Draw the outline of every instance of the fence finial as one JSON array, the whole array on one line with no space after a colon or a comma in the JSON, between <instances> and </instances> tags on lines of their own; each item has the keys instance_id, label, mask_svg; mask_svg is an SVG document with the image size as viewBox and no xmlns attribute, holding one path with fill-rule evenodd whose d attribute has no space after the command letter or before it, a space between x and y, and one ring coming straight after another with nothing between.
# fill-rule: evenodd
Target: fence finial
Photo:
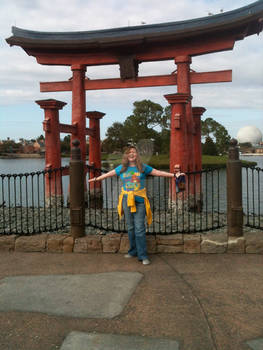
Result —
<instances>
[{"instance_id":1,"label":"fence finial","mask_svg":"<svg viewBox=\"0 0 263 350\"><path fill-rule=\"evenodd\" d=\"M72 144L73 146L71 150L71 156L72 160L80 160L81 158L81 151L79 145L80 145L80 141L77 139L76 139L72 141Z\"/></svg>"},{"instance_id":2,"label":"fence finial","mask_svg":"<svg viewBox=\"0 0 263 350\"><path fill-rule=\"evenodd\" d=\"M237 146L238 142L237 140L233 138L233 139L230 140L229 147L229 151L228 158L231 160L239 160L239 147Z\"/></svg>"}]
</instances>

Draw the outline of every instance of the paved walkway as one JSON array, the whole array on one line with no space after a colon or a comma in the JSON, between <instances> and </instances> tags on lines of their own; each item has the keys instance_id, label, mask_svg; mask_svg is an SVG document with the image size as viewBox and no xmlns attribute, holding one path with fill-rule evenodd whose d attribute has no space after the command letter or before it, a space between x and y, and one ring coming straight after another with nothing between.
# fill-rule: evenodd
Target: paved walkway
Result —
<instances>
[{"instance_id":1,"label":"paved walkway","mask_svg":"<svg viewBox=\"0 0 263 350\"><path fill-rule=\"evenodd\" d=\"M117 350L121 349L162 350L263 350L263 255L237 255L224 254L220 255L194 254L155 255L151 257L152 265L144 266L135 259L126 259L120 254L82 254L0 253L0 350L69 350Z\"/></svg>"}]
</instances>

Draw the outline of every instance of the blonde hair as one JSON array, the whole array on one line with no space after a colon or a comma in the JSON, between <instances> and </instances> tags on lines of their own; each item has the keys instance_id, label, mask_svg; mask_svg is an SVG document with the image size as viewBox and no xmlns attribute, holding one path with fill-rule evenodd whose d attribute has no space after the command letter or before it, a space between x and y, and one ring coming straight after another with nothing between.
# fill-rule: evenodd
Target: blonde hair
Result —
<instances>
[{"instance_id":1,"label":"blonde hair","mask_svg":"<svg viewBox=\"0 0 263 350\"><path fill-rule=\"evenodd\" d=\"M136 147L134 146L130 146L125 149L122 160L122 166L121 173L125 172L127 169L129 165L128 155L131 149L135 149L135 150L137 154L135 162L138 169L141 174L144 171L142 162L138 151Z\"/></svg>"}]
</instances>

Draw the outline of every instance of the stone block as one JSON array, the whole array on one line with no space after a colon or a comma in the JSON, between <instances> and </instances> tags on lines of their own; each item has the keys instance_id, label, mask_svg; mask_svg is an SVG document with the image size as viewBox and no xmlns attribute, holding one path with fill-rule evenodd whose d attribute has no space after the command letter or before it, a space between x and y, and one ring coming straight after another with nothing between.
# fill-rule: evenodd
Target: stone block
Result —
<instances>
[{"instance_id":1,"label":"stone block","mask_svg":"<svg viewBox=\"0 0 263 350\"><path fill-rule=\"evenodd\" d=\"M156 253L156 239L154 235L147 235L146 237L147 253L151 254Z\"/></svg>"},{"instance_id":2,"label":"stone block","mask_svg":"<svg viewBox=\"0 0 263 350\"><path fill-rule=\"evenodd\" d=\"M130 248L129 240L128 235L129 234L123 234L121 238L120 249L119 248L119 253L125 253L123 254L127 253Z\"/></svg>"},{"instance_id":3,"label":"stone block","mask_svg":"<svg viewBox=\"0 0 263 350\"><path fill-rule=\"evenodd\" d=\"M184 246L183 244L179 245L171 245L173 246L166 245L162 245L158 244L157 247L157 252L160 253L183 253L184 251Z\"/></svg>"},{"instance_id":4,"label":"stone block","mask_svg":"<svg viewBox=\"0 0 263 350\"><path fill-rule=\"evenodd\" d=\"M184 237L184 253L189 253L191 254L200 253L201 249L200 247L201 237L198 233L197 235L191 234L185 234Z\"/></svg>"},{"instance_id":5,"label":"stone block","mask_svg":"<svg viewBox=\"0 0 263 350\"><path fill-rule=\"evenodd\" d=\"M211 234L201 235L201 253L211 254L224 253L226 252L227 248L227 244L228 238L226 233L209 233Z\"/></svg>"},{"instance_id":6,"label":"stone block","mask_svg":"<svg viewBox=\"0 0 263 350\"><path fill-rule=\"evenodd\" d=\"M120 248L121 236L120 234L109 234L105 236L102 239L103 253L116 253L118 252Z\"/></svg>"},{"instance_id":7,"label":"stone block","mask_svg":"<svg viewBox=\"0 0 263 350\"><path fill-rule=\"evenodd\" d=\"M87 246L87 252L90 253L101 253L102 251L102 240L101 236L93 235L89 235L91 236L86 236Z\"/></svg>"},{"instance_id":8,"label":"stone block","mask_svg":"<svg viewBox=\"0 0 263 350\"><path fill-rule=\"evenodd\" d=\"M63 253L71 253L73 252L74 244L74 238L71 236L66 236L68 237L64 238L63 243Z\"/></svg>"},{"instance_id":9,"label":"stone block","mask_svg":"<svg viewBox=\"0 0 263 350\"><path fill-rule=\"evenodd\" d=\"M47 234L37 234L39 235L27 236L21 236L16 239L15 244L15 251L22 252L44 252L46 249Z\"/></svg>"},{"instance_id":10,"label":"stone block","mask_svg":"<svg viewBox=\"0 0 263 350\"><path fill-rule=\"evenodd\" d=\"M10 235L6 236L0 236L0 251L14 251L15 247L15 241L17 236L15 235Z\"/></svg>"},{"instance_id":11,"label":"stone block","mask_svg":"<svg viewBox=\"0 0 263 350\"><path fill-rule=\"evenodd\" d=\"M157 245L166 245L170 246L181 245L183 244L183 235L181 234L171 234L169 235L157 235L156 237L156 241Z\"/></svg>"},{"instance_id":12,"label":"stone block","mask_svg":"<svg viewBox=\"0 0 263 350\"><path fill-rule=\"evenodd\" d=\"M87 238L85 237L81 237L79 238L75 238L75 240L73 250L74 253L87 253Z\"/></svg>"},{"instance_id":13,"label":"stone block","mask_svg":"<svg viewBox=\"0 0 263 350\"><path fill-rule=\"evenodd\" d=\"M63 242L66 236L65 235L57 234L49 234L47 238L47 252L56 253L62 253L63 251Z\"/></svg>"},{"instance_id":14,"label":"stone block","mask_svg":"<svg viewBox=\"0 0 263 350\"><path fill-rule=\"evenodd\" d=\"M245 238L243 237L229 236L228 239L228 245L227 252L230 253L241 253L241 254L245 253Z\"/></svg>"},{"instance_id":15,"label":"stone block","mask_svg":"<svg viewBox=\"0 0 263 350\"><path fill-rule=\"evenodd\" d=\"M247 253L252 253L259 254L263 254L263 232L247 232L243 234L246 242L245 245L246 254Z\"/></svg>"}]
</instances>

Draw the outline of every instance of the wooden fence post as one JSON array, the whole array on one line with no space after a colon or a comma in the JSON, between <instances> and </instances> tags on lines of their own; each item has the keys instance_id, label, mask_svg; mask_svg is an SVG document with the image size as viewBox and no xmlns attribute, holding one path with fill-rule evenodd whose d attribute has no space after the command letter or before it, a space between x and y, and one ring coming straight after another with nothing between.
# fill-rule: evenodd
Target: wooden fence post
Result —
<instances>
[{"instance_id":1,"label":"wooden fence post","mask_svg":"<svg viewBox=\"0 0 263 350\"><path fill-rule=\"evenodd\" d=\"M230 142L230 144L227 165L227 231L229 236L243 236L243 218L242 195L242 165L239 159L239 149L237 145L237 140L233 139Z\"/></svg>"},{"instance_id":2,"label":"wooden fence post","mask_svg":"<svg viewBox=\"0 0 263 350\"><path fill-rule=\"evenodd\" d=\"M70 173L70 209L71 231L71 235L76 238L81 237L85 235L85 206L84 183L84 163L81 157L81 151L79 146L80 144L79 140L75 139L72 143L73 147L72 146L69 175Z\"/></svg>"}]
</instances>

